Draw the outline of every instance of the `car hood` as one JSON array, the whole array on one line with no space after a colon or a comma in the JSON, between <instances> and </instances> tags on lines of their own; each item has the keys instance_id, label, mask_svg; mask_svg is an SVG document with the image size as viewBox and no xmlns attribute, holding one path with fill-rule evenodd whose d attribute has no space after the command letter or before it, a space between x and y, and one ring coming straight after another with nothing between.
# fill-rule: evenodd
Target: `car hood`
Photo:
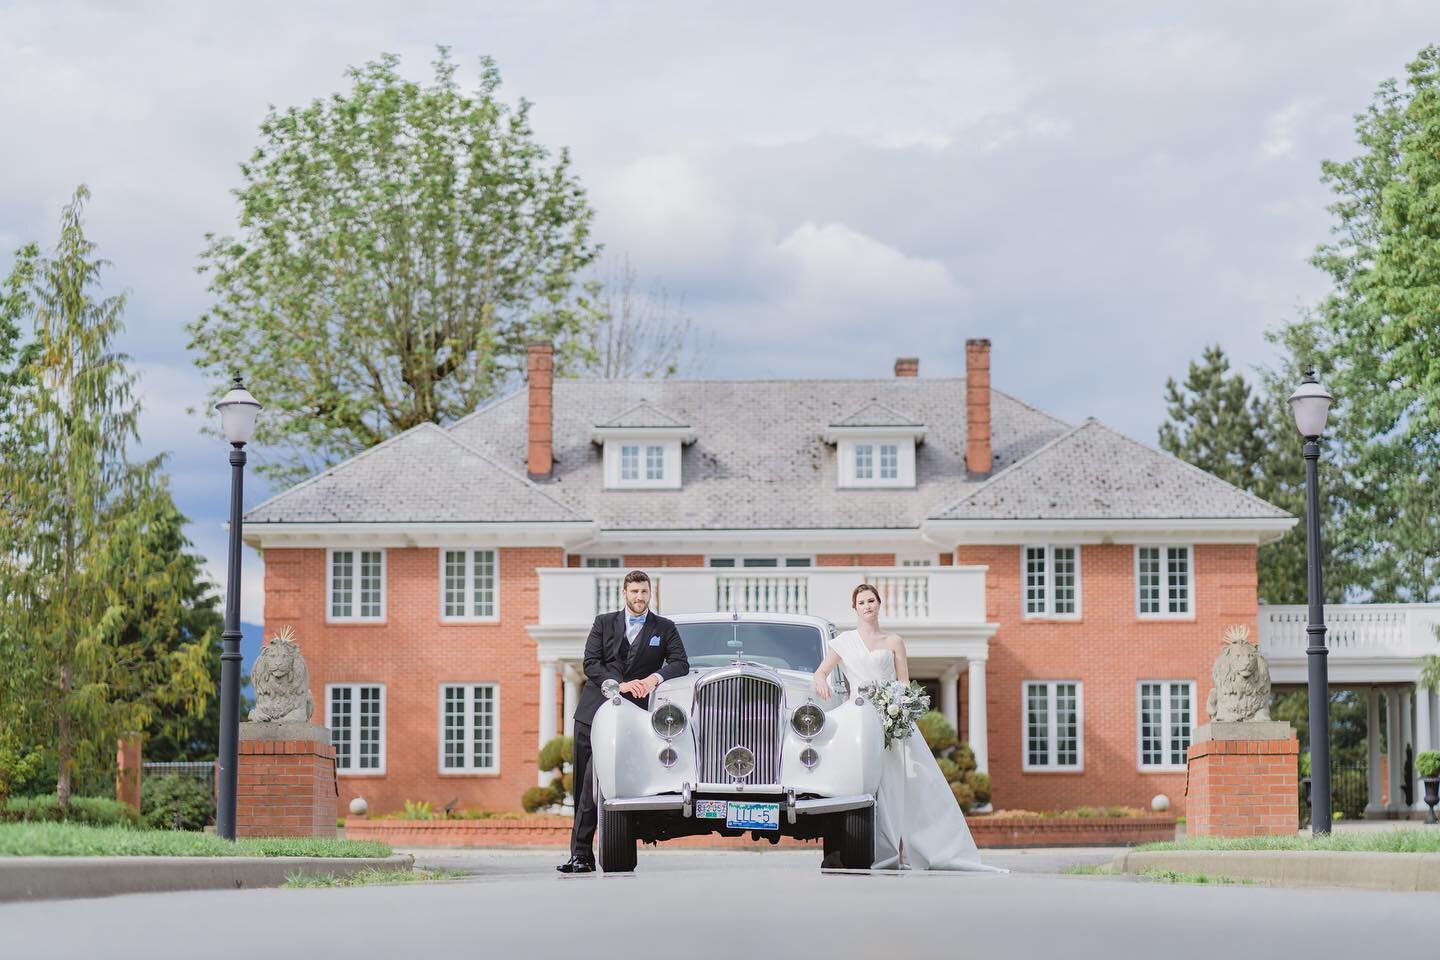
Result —
<instances>
[{"instance_id":1,"label":"car hood","mask_svg":"<svg viewBox=\"0 0 1440 960\"><path fill-rule=\"evenodd\" d=\"M688 711L693 702L695 686L707 677L716 673L733 671L739 668L747 675L761 677L782 683L785 695L784 702L792 710L813 697L813 675L807 672L778 669L749 663L695 670L684 676L663 682L655 692L651 706L656 706L667 700L683 707Z\"/></svg>"}]
</instances>

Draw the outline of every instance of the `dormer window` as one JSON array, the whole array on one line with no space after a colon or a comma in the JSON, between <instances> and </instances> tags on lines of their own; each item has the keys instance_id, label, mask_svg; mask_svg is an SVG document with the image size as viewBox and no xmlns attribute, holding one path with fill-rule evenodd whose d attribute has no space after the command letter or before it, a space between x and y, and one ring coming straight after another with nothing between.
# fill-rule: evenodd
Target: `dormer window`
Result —
<instances>
[{"instance_id":1,"label":"dormer window","mask_svg":"<svg viewBox=\"0 0 1440 960\"><path fill-rule=\"evenodd\" d=\"M876 487L913 488L916 483L915 457L917 444L924 438L925 427L899 412L880 403L871 403L843 420L829 425L823 439L836 445L839 471L838 484L841 488L867 488Z\"/></svg>"},{"instance_id":2,"label":"dormer window","mask_svg":"<svg viewBox=\"0 0 1440 960\"><path fill-rule=\"evenodd\" d=\"M604 484L606 489L679 489L681 485L681 460L682 446L695 440L691 427L644 401L620 414L610 422L594 426L591 440L603 446Z\"/></svg>"}]
</instances>

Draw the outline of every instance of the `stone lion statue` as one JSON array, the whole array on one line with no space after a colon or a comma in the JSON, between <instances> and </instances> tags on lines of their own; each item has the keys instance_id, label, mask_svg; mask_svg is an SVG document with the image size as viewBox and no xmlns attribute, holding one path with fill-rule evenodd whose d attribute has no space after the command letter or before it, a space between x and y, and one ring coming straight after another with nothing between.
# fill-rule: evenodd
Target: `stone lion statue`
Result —
<instances>
[{"instance_id":1,"label":"stone lion statue","mask_svg":"<svg viewBox=\"0 0 1440 960\"><path fill-rule=\"evenodd\" d=\"M307 723L313 714L314 704L310 692L308 670L291 628L287 626L262 649L253 666L252 681L257 704L248 716L253 722Z\"/></svg>"},{"instance_id":2,"label":"stone lion statue","mask_svg":"<svg viewBox=\"0 0 1440 960\"><path fill-rule=\"evenodd\" d=\"M1226 643L1212 668L1213 688L1208 696L1206 708L1212 722L1268 721L1271 684L1267 663L1255 644L1249 642L1249 630L1244 624L1228 627L1224 636Z\"/></svg>"}]
</instances>

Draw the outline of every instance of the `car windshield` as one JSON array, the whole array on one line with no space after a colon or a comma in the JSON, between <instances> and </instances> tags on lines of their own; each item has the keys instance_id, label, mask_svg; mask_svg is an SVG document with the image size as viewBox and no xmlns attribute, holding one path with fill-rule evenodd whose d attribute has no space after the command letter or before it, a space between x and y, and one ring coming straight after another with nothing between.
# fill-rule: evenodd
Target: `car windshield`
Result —
<instances>
[{"instance_id":1,"label":"car windshield","mask_svg":"<svg viewBox=\"0 0 1440 960\"><path fill-rule=\"evenodd\" d=\"M812 625L754 622L682 623L677 625L692 669L723 666L734 661L741 652L745 660L774 668L810 672L816 671L823 657L823 636L818 628Z\"/></svg>"}]
</instances>

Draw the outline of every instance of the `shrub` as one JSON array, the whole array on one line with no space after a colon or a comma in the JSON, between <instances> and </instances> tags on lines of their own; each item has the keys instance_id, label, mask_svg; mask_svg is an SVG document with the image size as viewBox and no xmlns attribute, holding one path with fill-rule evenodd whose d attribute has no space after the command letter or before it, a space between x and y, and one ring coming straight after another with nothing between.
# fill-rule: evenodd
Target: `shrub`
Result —
<instances>
[{"instance_id":1,"label":"shrub","mask_svg":"<svg viewBox=\"0 0 1440 960\"><path fill-rule=\"evenodd\" d=\"M1303 752L1299 754L1299 776L1303 779L1311 776L1311 758L1309 752Z\"/></svg>"},{"instance_id":2,"label":"shrub","mask_svg":"<svg viewBox=\"0 0 1440 960\"><path fill-rule=\"evenodd\" d=\"M977 772L970 774L969 781L973 791L976 805L983 806L991 802L991 783L989 773Z\"/></svg>"},{"instance_id":3,"label":"shrub","mask_svg":"<svg viewBox=\"0 0 1440 960\"><path fill-rule=\"evenodd\" d=\"M964 812L969 813L973 807L990 803L990 781L988 775L978 772L973 751L968 744L959 741L953 727L939 711L928 711L915 722L917 727L935 757L941 773L950 786L953 794Z\"/></svg>"},{"instance_id":4,"label":"shrub","mask_svg":"<svg viewBox=\"0 0 1440 960\"><path fill-rule=\"evenodd\" d=\"M951 726L942 713L935 711L929 711L921 716L916 722L916 727L924 738L929 749L938 757L955 746L958 742L955 729Z\"/></svg>"},{"instance_id":5,"label":"shrub","mask_svg":"<svg viewBox=\"0 0 1440 960\"><path fill-rule=\"evenodd\" d=\"M186 776L146 777L142 783L141 814L144 825L152 829L177 829L197 832L213 822L214 806L209 785L206 781Z\"/></svg>"},{"instance_id":6,"label":"shrub","mask_svg":"<svg viewBox=\"0 0 1440 960\"><path fill-rule=\"evenodd\" d=\"M546 807L563 802L564 798L564 792L556 789L556 783L546 786L534 786L527 789L522 795L522 808L528 813L534 813Z\"/></svg>"},{"instance_id":7,"label":"shrub","mask_svg":"<svg viewBox=\"0 0 1440 960\"><path fill-rule=\"evenodd\" d=\"M1415 759L1415 770L1421 778L1431 778L1440 776L1440 751L1432 750L1427 750L1419 753Z\"/></svg>"},{"instance_id":8,"label":"shrub","mask_svg":"<svg viewBox=\"0 0 1440 960\"><path fill-rule=\"evenodd\" d=\"M436 818L430 803L426 801L415 801L405 800L403 810L400 814L399 819L412 820L431 820Z\"/></svg>"},{"instance_id":9,"label":"shrub","mask_svg":"<svg viewBox=\"0 0 1440 960\"><path fill-rule=\"evenodd\" d=\"M969 811L975 804L976 797L974 791L968 783L959 781L949 783L952 793L962 810Z\"/></svg>"},{"instance_id":10,"label":"shrub","mask_svg":"<svg viewBox=\"0 0 1440 960\"><path fill-rule=\"evenodd\" d=\"M541 749L537 757L537 765L542 773L553 771L556 775L547 786L526 789L522 797L522 808L529 812L534 812L544 807L564 804L567 796L573 797L573 776L568 769L573 760L573 738L566 736L558 736L547 742Z\"/></svg>"},{"instance_id":11,"label":"shrub","mask_svg":"<svg viewBox=\"0 0 1440 960\"><path fill-rule=\"evenodd\" d=\"M98 797L72 797L67 814L62 817L57 797L51 795L32 797L10 797L0 814L0 819L8 821L39 822L66 822L99 826L113 826L140 827L140 814L129 806L113 799Z\"/></svg>"}]
</instances>

